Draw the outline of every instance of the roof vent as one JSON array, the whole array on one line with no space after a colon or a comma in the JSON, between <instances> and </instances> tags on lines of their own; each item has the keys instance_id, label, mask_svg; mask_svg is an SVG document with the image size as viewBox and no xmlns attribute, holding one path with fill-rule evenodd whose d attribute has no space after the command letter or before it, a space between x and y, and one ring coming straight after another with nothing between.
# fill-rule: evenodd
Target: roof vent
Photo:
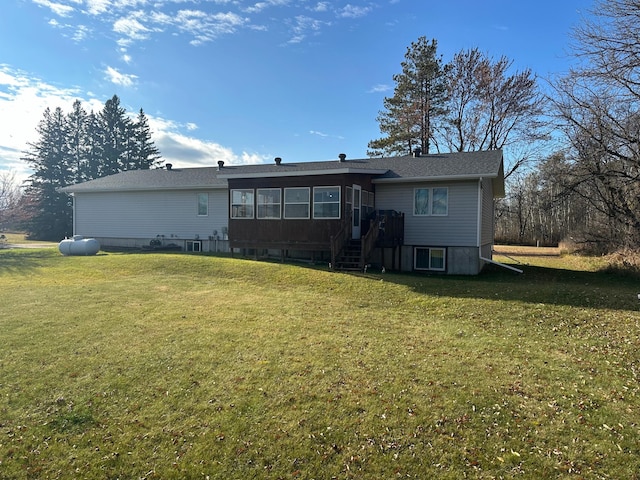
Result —
<instances>
[{"instance_id":1,"label":"roof vent","mask_svg":"<svg viewBox=\"0 0 640 480\"><path fill-rule=\"evenodd\" d=\"M340 162L344 162L346 159L346 154L342 153L341 153L338 155L339 159Z\"/></svg>"},{"instance_id":2,"label":"roof vent","mask_svg":"<svg viewBox=\"0 0 640 480\"><path fill-rule=\"evenodd\" d=\"M275 159L274 160L276 165L281 165L282 159L281 157L275 157Z\"/></svg>"},{"instance_id":3,"label":"roof vent","mask_svg":"<svg viewBox=\"0 0 640 480\"><path fill-rule=\"evenodd\" d=\"M420 147L416 147L413 151L413 156L416 157L420 157L422 152Z\"/></svg>"},{"instance_id":4,"label":"roof vent","mask_svg":"<svg viewBox=\"0 0 640 480\"><path fill-rule=\"evenodd\" d=\"M170 163L167 163L165 164L166 170L172 170L172 166L174 166Z\"/></svg>"},{"instance_id":5,"label":"roof vent","mask_svg":"<svg viewBox=\"0 0 640 480\"><path fill-rule=\"evenodd\" d=\"M216 163L218 163L218 169L222 169L224 166L224 161L220 160Z\"/></svg>"}]
</instances>

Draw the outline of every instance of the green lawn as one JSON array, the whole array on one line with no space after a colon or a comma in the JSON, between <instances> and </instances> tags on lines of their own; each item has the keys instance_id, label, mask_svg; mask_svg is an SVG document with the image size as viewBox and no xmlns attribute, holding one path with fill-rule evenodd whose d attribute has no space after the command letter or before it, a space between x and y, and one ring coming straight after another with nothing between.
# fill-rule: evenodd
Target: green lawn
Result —
<instances>
[{"instance_id":1,"label":"green lawn","mask_svg":"<svg viewBox=\"0 0 640 480\"><path fill-rule=\"evenodd\" d=\"M477 277L428 276L387 274L348 275L302 266L183 254L101 254L91 257L64 257L54 249L0 250L0 478L175 479L274 479L505 478L632 479L640 476L640 281L600 272L604 260L571 256L524 258L523 276L497 268Z\"/></svg>"}]
</instances>

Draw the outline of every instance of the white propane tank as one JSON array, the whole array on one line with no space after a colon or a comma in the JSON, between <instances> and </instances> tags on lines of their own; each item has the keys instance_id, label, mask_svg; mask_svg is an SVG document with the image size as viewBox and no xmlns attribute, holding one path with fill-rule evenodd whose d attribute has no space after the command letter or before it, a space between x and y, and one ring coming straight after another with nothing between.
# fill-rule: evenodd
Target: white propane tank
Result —
<instances>
[{"instance_id":1,"label":"white propane tank","mask_svg":"<svg viewBox=\"0 0 640 480\"><path fill-rule=\"evenodd\" d=\"M96 255L100 249L100 244L95 238L85 238L80 235L76 235L69 239L64 239L59 244L59 252L66 256L71 255Z\"/></svg>"}]
</instances>

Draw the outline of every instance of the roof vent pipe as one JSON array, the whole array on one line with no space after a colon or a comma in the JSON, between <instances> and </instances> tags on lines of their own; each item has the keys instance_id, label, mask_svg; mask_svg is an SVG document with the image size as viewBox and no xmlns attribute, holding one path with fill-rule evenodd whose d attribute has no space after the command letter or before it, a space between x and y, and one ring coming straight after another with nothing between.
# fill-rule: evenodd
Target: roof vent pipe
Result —
<instances>
[{"instance_id":1,"label":"roof vent pipe","mask_svg":"<svg viewBox=\"0 0 640 480\"><path fill-rule=\"evenodd\" d=\"M276 165L280 165L282 161L282 158L280 157L275 157L275 163Z\"/></svg>"},{"instance_id":2,"label":"roof vent pipe","mask_svg":"<svg viewBox=\"0 0 640 480\"><path fill-rule=\"evenodd\" d=\"M346 154L342 153L341 153L338 155L339 159L340 162L344 162L346 158Z\"/></svg>"},{"instance_id":3,"label":"roof vent pipe","mask_svg":"<svg viewBox=\"0 0 640 480\"><path fill-rule=\"evenodd\" d=\"M220 160L216 163L218 163L218 169L222 169L224 166L224 161Z\"/></svg>"},{"instance_id":4,"label":"roof vent pipe","mask_svg":"<svg viewBox=\"0 0 640 480\"><path fill-rule=\"evenodd\" d=\"M172 165L171 163L167 163L165 164L166 170L172 170Z\"/></svg>"},{"instance_id":5,"label":"roof vent pipe","mask_svg":"<svg viewBox=\"0 0 640 480\"><path fill-rule=\"evenodd\" d=\"M420 157L422 152L420 147L416 147L413 152L413 156L416 157Z\"/></svg>"}]
</instances>

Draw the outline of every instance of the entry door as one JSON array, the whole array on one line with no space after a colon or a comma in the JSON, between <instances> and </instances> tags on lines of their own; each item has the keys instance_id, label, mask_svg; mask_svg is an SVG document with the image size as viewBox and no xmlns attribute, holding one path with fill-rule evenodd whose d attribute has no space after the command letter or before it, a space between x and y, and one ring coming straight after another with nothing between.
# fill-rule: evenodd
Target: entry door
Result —
<instances>
[{"instance_id":1,"label":"entry door","mask_svg":"<svg viewBox=\"0 0 640 480\"><path fill-rule=\"evenodd\" d=\"M361 235L361 186L353 184L353 189L352 216L352 239L360 239Z\"/></svg>"}]
</instances>

